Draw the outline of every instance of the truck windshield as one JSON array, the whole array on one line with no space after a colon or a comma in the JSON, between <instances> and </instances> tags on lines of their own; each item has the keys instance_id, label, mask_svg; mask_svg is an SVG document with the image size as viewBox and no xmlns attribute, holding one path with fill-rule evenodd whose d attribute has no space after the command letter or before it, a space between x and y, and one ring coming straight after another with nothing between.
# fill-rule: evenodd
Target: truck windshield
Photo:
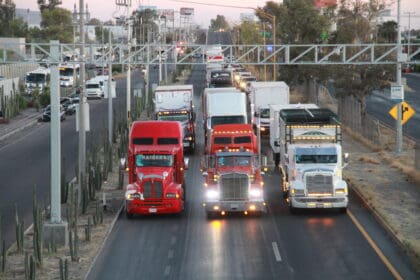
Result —
<instances>
[{"instance_id":1,"label":"truck windshield","mask_svg":"<svg viewBox=\"0 0 420 280\"><path fill-rule=\"evenodd\" d=\"M188 113L180 113L178 114L158 114L158 120L178 121L182 122L187 121L188 121L189 117Z\"/></svg>"},{"instance_id":2,"label":"truck windshield","mask_svg":"<svg viewBox=\"0 0 420 280\"><path fill-rule=\"evenodd\" d=\"M42 74L31 73L26 76L26 80L27 82L36 83L45 83L46 79L46 75Z\"/></svg>"},{"instance_id":3,"label":"truck windshield","mask_svg":"<svg viewBox=\"0 0 420 280\"><path fill-rule=\"evenodd\" d=\"M220 124L241 124L245 123L245 120L243 116L215 116L211 118L211 126L213 127Z\"/></svg>"},{"instance_id":4,"label":"truck windshield","mask_svg":"<svg viewBox=\"0 0 420 280\"><path fill-rule=\"evenodd\" d=\"M139 167L168 167L172 166L173 162L173 157L172 155L162 154L138 154L140 155L136 155L136 166Z\"/></svg>"},{"instance_id":5,"label":"truck windshield","mask_svg":"<svg viewBox=\"0 0 420 280\"><path fill-rule=\"evenodd\" d=\"M296 148L296 154L295 159L297 164L316 163L337 163L337 153L335 148L331 147L324 147L312 148L308 147L303 148L300 147Z\"/></svg>"},{"instance_id":6,"label":"truck windshield","mask_svg":"<svg viewBox=\"0 0 420 280\"><path fill-rule=\"evenodd\" d=\"M270 112L269 108L263 108L265 109L261 109L260 112L260 117L263 118L270 118Z\"/></svg>"},{"instance_id":7,"label":"truck windshield","mask_svg":"<svg viewBox=\"0 0 420 280\"><path fill-rule=\"evenodd\" d=\"M219 156L218 159L218 165L221 166L249 166L251 161L251 158L248 156Z\"/></svg>"}]
</instances>

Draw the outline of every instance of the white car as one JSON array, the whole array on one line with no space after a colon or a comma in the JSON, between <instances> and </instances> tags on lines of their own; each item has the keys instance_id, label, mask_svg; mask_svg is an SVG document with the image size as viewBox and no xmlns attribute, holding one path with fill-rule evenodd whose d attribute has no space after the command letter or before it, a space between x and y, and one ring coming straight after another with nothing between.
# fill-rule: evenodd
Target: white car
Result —
<instances>
[{"instance_id":1,"label":"white car","mask_svg":"<svg viewBox=\"0 0 420 280\"><path fill-rule=\"evenodd\" d=\"M86 96L88 99L95 98L102 98L104 95L103 88L101 85L100 80L94 78L86 82Z\"/></svg>"}]
</instances>

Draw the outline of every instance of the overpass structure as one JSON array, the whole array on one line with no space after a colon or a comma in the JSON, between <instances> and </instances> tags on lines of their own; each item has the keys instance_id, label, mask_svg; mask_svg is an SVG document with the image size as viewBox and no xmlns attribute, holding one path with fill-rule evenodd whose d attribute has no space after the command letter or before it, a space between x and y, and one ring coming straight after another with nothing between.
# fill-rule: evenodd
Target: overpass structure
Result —
<instances>
[{"instance_id":1,"label":"overpass structure","mask_svg":"<svg viewBox=\"0 0 420 280\"><path fill-rule=\"evenodd\" d=\"M401 63L420 64L420 44L334 44L290 45L220 45L226 56L236 57L235 62L252 65L381 65ZM86 53L84 57L76 56L66 63L78 63L95 64L99 63L131 65L144 64L158 64L168 57L164 63L168 64L187 65L202 64L206 62L204 54L208 45L186 44L182 45L184 53L178 52L179 46L171 44L157 44L135 45L131 47L129 52L128 46L123 44L104 45L98 44L85 44ZM32 43L30 44L4 44L0 46L0 63L47 63L54 64L64 62L63 53L77 53L82 44L59 44L59 59L54 59L51 53L51 43ZM102 57L94 56L94 50L99 48L106 49ZM405 51L400 53L399 48Z\"/></svg>"}]
</instances>

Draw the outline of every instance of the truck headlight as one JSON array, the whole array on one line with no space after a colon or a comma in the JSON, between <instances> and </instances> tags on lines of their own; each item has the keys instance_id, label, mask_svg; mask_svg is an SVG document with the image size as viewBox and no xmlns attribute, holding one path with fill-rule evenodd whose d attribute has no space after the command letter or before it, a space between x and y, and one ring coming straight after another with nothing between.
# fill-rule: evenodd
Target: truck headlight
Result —
<instances>
[{"instance_id":1,"label":"truck headlight","mask_svg":"<svg viewBox=\"0 0 420 280\"><path fill-rule=\"evenodd\" d=\"M335 193L338 194L347 194L348 190L347 192L347 188L339 188L335 190Z\"/></svg>"},{"instance_id":2,"label":"truck headlight","mask_svg":"<svg viewBox=\"0 0 420 280\"><path fill-rule=\"evenodd\" d=\"M294 196L303 196L304 194L304 189L299 189L291 188L290 191L291 195Z\"/></svg>"},{"instance_id":3,"label":"truck headlight","mask_svg":"<svg viewBox=\"0 0 420 280\"><path fill-rule=\"evenodd\" d=\"M206 193L206 198L211 199L218 199L219 197L219 191L215 190L207 190Z\"/></svg>"},{"instance_id":4,"label":"truck headlight","mask_svg":"<svg viewBox=\"0 0 420 280\"><path fill-rule=\"evenodd\" d=\"M179 195L175 193L167 193L166 196L166 198L179 198Z\"/></svg>"},{"instance_id":5,"label":"truck headlight","mask_svg":"<svg viewBox=\"0 0 420 280\"><path fill-rule=\"evenodd\" d=\"M141 199L141 197L140 193L138 193L135 191L130 191L126 192L126 196L125 194L127 200Z\"/></svg>"},{"instance_id":6,"label":"truck headlight","mask_svg":"<svg viewBox=\"0 0 420 280\"><path fill-rule=\"evenodd\" d=\"M255 198L258 197L262 197L263 193L261 189L251 189L249 195L250 193L250 196Z\"/></svg>"}]
</instances>

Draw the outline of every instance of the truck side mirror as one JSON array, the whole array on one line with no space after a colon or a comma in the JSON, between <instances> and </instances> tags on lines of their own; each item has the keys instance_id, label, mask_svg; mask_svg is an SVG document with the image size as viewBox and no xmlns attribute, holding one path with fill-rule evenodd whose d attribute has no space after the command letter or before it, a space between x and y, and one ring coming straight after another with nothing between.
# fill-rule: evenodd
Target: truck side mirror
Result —
<instances>
[{"instance_id":1,"label":"truck side mirror","mask_svg":"<svg viewBox=\"0 0 420 280\"><path fill-rule=\"evenodd\" d=\"M191 118L193 122L195 121L196 117L196 113L194 112L192 112L192 114Z\"/></svg>"},{"instance_id":2,"label":"truck side mirror","mask_svg":"<svg viewBox=\"0 0 420 280\"><path fill-rule=\"evenodd\" d=\"M188 170L189 166L189 158L184 158L184 169L187 170Z\"/></svg>"},{"instance_id":3,"label":"truck side mirror","mask_svg":"<svg viewBox=\"0 0 420 280\"><path fill-rule=\"evenodd\" d=\"M203 171L205 172L202 172L203 177L207 177L208 175L207 171Z\"/></svg>"},{"instance_id":4,"label":"truck side mirror","mask_svg":"<svg viewBox=\"0 0 420 280\"><path fill-rule=\"evenodd\" d=\"M261 161L262 161L261 164L261 171L262 169L261 174L264 175L267 171L268 173L268 169L267 156L262 156Z\"/></svg>"},{"instance_id":5,"label":"truck side mirror","mask_svg":"<svg viewBox=\"0 0 420 280\"><path fill-rule=\"evenodd\" d=\"M343 160L344 163L342 168L345 168L349 163L349 153L344 153Z\"/></svg>"},{"instance_id":6,"label":"truck side mirror","mask_svg":"<svg viewBox=\"0 0 420 280\"><path fill-rule=\"evenodd\" d=\"M275 140L274 142L274 146L279 147L280 145L279 146L279 141Z\"/></svg>"},{"instance_id":7,"label":"truck side mirror","mask_svg":"<svg viewBox=\"0 0 420 280\"><path fill-rule=\"evenodd\" d=\"M126 162L126 158L120 158L119 166L120 170L125 170L126 168L126 164L127 166Z\"/></svg>"}]
</instances>

